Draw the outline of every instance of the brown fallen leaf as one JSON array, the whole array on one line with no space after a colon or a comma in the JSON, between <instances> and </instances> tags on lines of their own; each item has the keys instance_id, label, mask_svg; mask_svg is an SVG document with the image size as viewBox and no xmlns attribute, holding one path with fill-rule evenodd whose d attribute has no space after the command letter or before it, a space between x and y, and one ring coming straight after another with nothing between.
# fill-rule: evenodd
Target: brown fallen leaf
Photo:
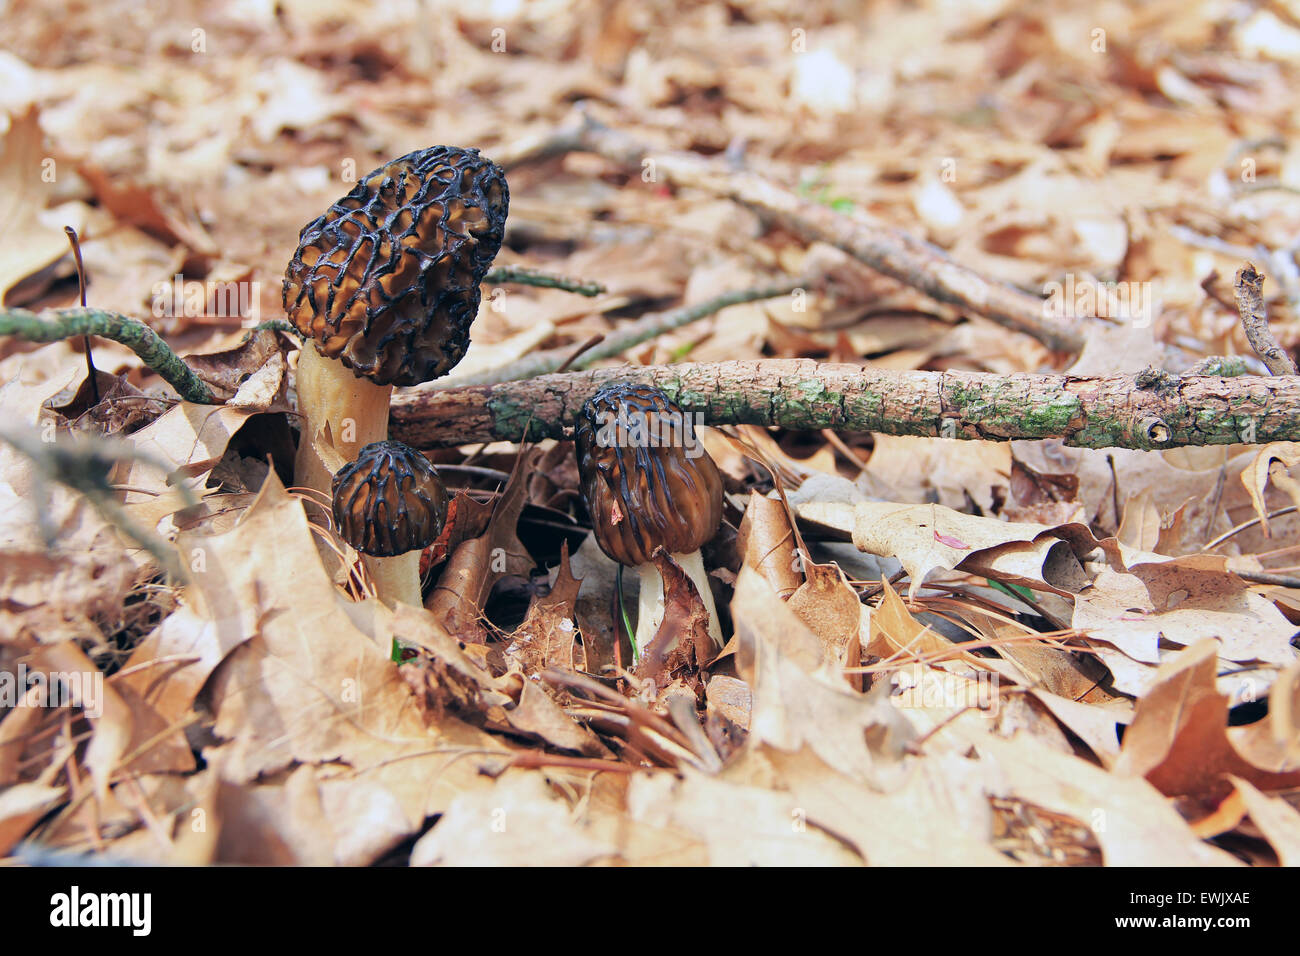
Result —
<instances>
[{"instance_id":1,"label":"brown fallen leaf","mask_svg":"<svg viewBox=\"0 0 1300 956\"><path fill-rule=\"evenodd\" d=\"M652 558L661 578L664 594L664 614L656 633L647 646L641 649L641 656L634 669L635 676L643 680L653 680L657 687L664 688L676 677L687 671L695 671L705 666L716 654L717 648L709 634L709 615L692 581L670 556L659 547Z\"/></svg>"},{"instance_id":2,"label":"brown fallen leaf","mask_svg":"<svg viewBox=\"0 0 1300 956\"><path fill-rule=\"evenodd\" d=\"M953 648L953 642L920 622L914 617L886 579L882 578L881 585L882 591L879 606L871 613L869 621L869 638L865 653L884 659L900 656L904 659L945 652Z\"/></svg>"},{"instance_id":3,"label":"brown fallen leaf","mask_svg":"<svg viewBox=\"0 0 1300 956\"><path fill-rule=\"evenodd\" d=\"M1160 667L1153 688L1138 701L1132 724L1125 735L1121 755L1114 768L1117 775L1142 776L1164 794L1220 798L1230 789L1229 775L1238 776L1265 790L1300 786L1300 768L1277 772L1252 765L1233 745L1228 736L1228 700L1215 686L1216 642L1206 639L1182 651Z\"/></svg>"},{"instance_id":4,"label":"brown fallen leaf","mask_svg":"<svg viewBox=\"0 0 1300 956\"><path fill-rule=\"evenodd\" d=\"M972 742L996 775L998 795L1020 799L1070 817L1092 830L1101 848L1106 866L1232 866L1240 863L1225 852L1202 842L1157 789L1139 777L1104 771L1079 758L1058 751L1022 734L1008 741L987 734Z\"/></svg>"},{"instance_id":5,"label":"brown fallen leaf","mask_svg":"<svg viewBox=\"0 0 1300 956\"><path fill-rule=\"evenodd\" d=\"M373 816L375 831L371 834L366 800L351 799L339 805L334 829L338 842L330 849L336 861L366 862L392 842L394 826L400 835L415 831L427 816L442 811L453 794L482 784L474 754L507 752L498 742L447 714L432 722L388 655L393 634L392 615L375 601L351 603L331 584L321 563L300 500L287 494L271 471L257 499L236 529L194 544L204 549L205 570L195 577L224 645L239 644L220 664L206 687L205 700L215 716L213 734L222 741L222 778L241 785L286 770L296 763L314 765L333 781L348 780L358 796L371 791L370 807L381 801L393 811Z\"/></svg>"},{"instance_id":6,"label":"brown fallen leaf","mask_svg":"<svg viewBox=\"0 0 1300 956\"><path fill-rule=\"evenodd\" d=\"M410 861L412 866L578 866L617 856L618 847L590 833L540 771L510 770L496 780L489 789L456 797L436 825L415 844Z\"/></svg>"},{"instance_id":7,"label":"brown fallen leaf","mask_svg":"<svg viewBox=\"0 0 1300 956\"><path fill-rule=\"evenodd\" d=\"M765 743L789 753L806 746L831 767L858 780L873 780L885 774L917 734L902 712L888 702L887 694L862 695L849 690L838 673L827 674L822 670L823 652L822 644L753 570L744 567L738 577L736 595L732 606L738 644L737 670L754 694L749 726L751 744Z\"/></svg>"},{"instance_id":8,"label":"brown fallen leaf","mask_svg":"<svg viewBox=\"0 0 1300 956\"><path fill-rule=\"evenodd\" d=\"M1210 570L1204 571L1172 564L1137 565L1129 572L1101 571L1090 588L1077 596L1072 625L1093 638L1111 643L1133 659L1156 665L1161 661L1161 643L1189 646L1208 636L1218 639L1220 657L1228 661L1288 664L1297 658L1289 643L1294 628L1268 599L1250 590L1248 584L1231 573Z\"/></svg>"},{"instance_id":9,"label":"brown fallen leaf","mask_svg":"<svg viewBox=\"0 0 1300 956\"><path fill-rule=\"evenodd\" d=\"M487 529L481 536L461 542L451 554L437 585L426 599L426 607L438 619L446 622L453 633L468 635L479 643L486 639L486 632L477 624L484 604L494 584L506 575L526 576L533 565L533 560L517 536L518 518L526 502L530 462L536 457L536 449L524 449L518 456L511 477L495 505Z\"/></svg>"},{"instance_id":10,"label":"brown fallen leaf","mask_svg":"<svg viewBox=\"0 0 1300 956\"><path fill-rule=\"evenodd\" d=\"M840 568L834 564L818 564L809 562L804 565L806 580L788 599L789 606L806 626L822 640L828 660L839 662L848 660L865 630L869 616L859 596L849 584ZM857 660L851 662L850 666L860 665L860 652Z\"/></svg>"},{"instance_id":11,"label":"brown fallen leaf","mask_svg":"<svg viewBox=\"0 0 1300 956\"><path fill-rule=\"evenodd\" d=\"M938 505L911 505L875 502L833 503L811 501L797 506L800 519L851 533L858 549L882 557L897 557L910 575L909 596L913 598L931 571L960 569L999 578L1008 583L1051 589L1070 595L1087 582L1077 556L1098 546L1089 531L1081 526L1050 527L1031 524L1017 524L963 513Z\"/></svg>"},{"instance_id":12,"label":"brown fallen leaf","mask_svg":"<svg viewBox=\"0 0 1300 956\"><path fill-rule=\"evenodd\" d=\"M58 230L43 224L38 216L52 194L52 180L43 178L51 161L48 149L44 148L37 108L31 107L19 116L10 118L8 131L0 142L3 152L0 156L0 223L5 224L0 239L0 303L14 285L58 259L69 251L68 238Z\"/></svg>"},{"instance_id":13,"label":"brown fallen leaf","mask_svg":"<svg viewBox=\"0 0 1300 956\"><path fill-rule=\"evenodd\" d=\"M1272 846L1284 867L1300 867L1300 811L1281 798L1267 796L1248 781L1237 777L1229 777L1244 806L1244 810Z\"/></svg>"},{"instance_id":14,"label":"brown fallen leaf","mask_svg":"<svg viewBox=\"0 0 1300 956\"><path fill-rule=\"evenodd\" d=\"M786 509L779 500L751 492L738 533L737 548L742 555L744 564L758 571L774 590L783 597L789 595L803 583L795 538Z\"/></svg>"},{"instance_id":15,"label":"brown fallen leaf","mask_svg":"<svg viewBox=\"0 0 1300 956\"><path fill-rule=\"evenodd\" d=\"M1286 471L1300 461L1300 443L1290 442L1272 442L1257 450L1248 467L1242 470L1240 478L1250 497L1251 502L1260 521L1261 529L1266 537L1270 535L1269 510L1264 497L1268 485L1272 482L1287 492L1300 505L1300 488ZM1283 468L1280 473L1274 471L1276 462Z\"/></svg>"},{"instance_id":16,"label":"brown fallen leaf","mask_svg":"<svg viewBox=\"0 0 1300 956\"><path fill-rule=\"evenodd\" d=\"M1009 866L1012 862L990 846L992 816L978 766L954 755L928 757L913 762L900 785L884 794L834 770L806 747L794 754L770 749L765 751L808 822L851 843L870 865L882 866Z\"/></svg>"}]
</instances>

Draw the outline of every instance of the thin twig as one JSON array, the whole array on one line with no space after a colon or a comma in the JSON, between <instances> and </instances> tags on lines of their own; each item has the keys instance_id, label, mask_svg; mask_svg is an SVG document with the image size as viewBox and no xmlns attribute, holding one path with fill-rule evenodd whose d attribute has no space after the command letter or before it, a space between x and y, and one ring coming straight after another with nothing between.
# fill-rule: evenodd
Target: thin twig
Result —
<instances>
[{"instance_id":1,"label":"thin twig","mask_svg":"<svg viewBox=\"0 0 1300 956\"><path fill-rule=\"evenodd\" d=\"M937 301L954 304L1014 330L1036 337L1054 351L1079 352L1085 342L1084 327L1047 316L1041 299L991 279L954 261L930 243L859 211L848 217L751 173L694 154L654 148L621 131L606 127L579 106L567 122L548 136L535 137L498 152L497 159L506 169L573 151L593 152L612 162L675 185L702 189L735 200L804 240L828 242L881 273L916 288Z\"/></svg>"},{"instance_id":2,"label":"thin twig","mask_svg":"<svg viewBox=\"0 0 1300 956\"><path fill-rule=\"evenodd\" d=\"M501 367L474 375L454 376L446 386L436 380L423 390L430 391L524 380L558 372L567 363L573 371L587 368L601 360L615 357L639 344L657 336L710 316L730 306L788 295L797 289L809 285L805 280L787 279L775 283L730 292L697 304L645 315L621 328L605 335L601 341L575 355L572 346L535 353Z\"/></svg>"},{"instance_id":3,"label":"thin twig","mask_svg":"<svg viewBox=\"0 0 1300 956\"><path fill-rule=\"evenodd\" d=\"M1207 543L1199 551L1206 552L1221 544L1242 531L1261 523L1262 518L1256 517L1238 525ZM1292 513L1300 509L1293 505L1268 513L1267 517L1270 519Z\"/></svg>"},{"instance_id":4,"label":"thin twig","mask_svg":"<svg viewBox=\"0 0 1300 956\"><path fill-rule=\"evenodd\" d=\"M1256 271L1252 263L1248 263L1237 272L1234 283L1234 294L1241 323L1251 347L1273 375L1297 375L1297 365L1278 342L1268 325L1266 308L1263 301L1262 288L1265 277Z\"/></svg>"},{"instance_id":5,"label":"thin twig","mask_svg":"<svg viewBox=\"0 0 1300 956\"><path fill-rule=\"evenodd\" d=\"M607 291L605 286L597 282L555 275L520 266L499 266L489 270L484 279L484 283L508 283L555 289L570 292L587 297L599 296Z\"/></svg>"},{"instance_id":6,"label":"thin twig","mask_svg":"<svg viewBox=\"0 0 1300 956\"><path fill-rule=\"evenodd\" d=\"M0 309L0 335L12 335L29 341L49 343L80 335L94 335L117 342L131 349L151 369L171 385L184 400L198 404L218 404L207 385L180 359L157 333L143 322L117 313L96 309L78 308L46 311L38 314L24 309Z\"/></svg>"}]
</instances>

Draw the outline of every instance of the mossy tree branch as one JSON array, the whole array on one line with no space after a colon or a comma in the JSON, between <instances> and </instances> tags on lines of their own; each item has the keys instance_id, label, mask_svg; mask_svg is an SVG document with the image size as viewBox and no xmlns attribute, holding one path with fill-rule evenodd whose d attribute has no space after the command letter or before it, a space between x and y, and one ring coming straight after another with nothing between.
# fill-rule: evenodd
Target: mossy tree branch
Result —
<instances>
[{"instance_id":1,"label":"mossy tree branch","mask_svg":"<svg viewBox=\"0 0 1300 956\"><path fill-rule=\"evenodd\" d=\"M1022 374L1006 376L974 372L902 372L798 359L614 368L542 376L531 380L398 395L392 410L391 435L421 448L503 440L533 439L562 436L586 398L611 378L655 383L687 411L702 413L707 424L744 424L987 440L1059 439L1072 446L1096 448L1164 449L1182 446L1300 440L1300 377L1259 377L1175 376L1156 371L1103 377Z\"/></svg>"}]
</instances>

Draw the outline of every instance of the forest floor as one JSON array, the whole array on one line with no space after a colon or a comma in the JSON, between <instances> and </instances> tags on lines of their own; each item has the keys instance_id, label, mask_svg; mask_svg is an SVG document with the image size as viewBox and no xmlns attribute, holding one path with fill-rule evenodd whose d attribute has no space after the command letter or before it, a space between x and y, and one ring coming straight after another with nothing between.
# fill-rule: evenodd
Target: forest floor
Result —
<instances>
[{"instance_id":1,"label":"forest floor","mask_svg":"<svg viewBox=\"0 0 1300 956\"><path fill-rule=\"evenodd\" d=\"M0 857L81 852L168 863L1300 865L1300 523L1299 444L1255 435L1276 395L1240 321L1233 278L1249 261L1265 276L1263 314L1285 357L1300 343L1299 7L1295 4L916 2L687 3L569 0L471 5L302 0L138 3L10 4L0 68L0 294L7 309L69 309L80 295L65 225L78 232L89 307L143 319L192 367L221 404L185 403L127 347L93 337L93 382L81 336L44 344L0 338ZM385 160L434 144L472 145L507 168L511 207L497 264L599 283L599 295L489 280L466 357L445 380L395 393L393 433L425 450L456 497L448 530L424 555L426 608L380 603L310 494L293 486L297 337L250 327L283 317L282 281L302 228ZM634 663L619 619L637 608L637 583L596 546L572 444L549 402L615 373L667 381L698 363L718 379L715 393L674 392L712 424L700 434L726 485L721 531L703 550L727 646L706 654L689 640L702 609L696 591L674 582L652 664ZM1224 440L1199 405L1166 451L1118 426L1110 448L1088 410L1039 415L1040 390L1107 380L1138 418L1199 363L1226 355L1248 376L1210 382L1224 409L1254 403ZM862 367L899 391L869 425L843 421L837 393L816 394L819 369L787 359ZM924 403L971 372L1028 382L1023 415L965 400L949 426ZM620 347L542 386L528 384L598 337ZM541 441L507 441L506 399L536 411ZM78 677L81 695L40 706L38 675ZM773 423L734 412L744 382L772 400ZM762 289L686 322L673 310ZM617 339L654 314L644 341Z\"/></svg>"}]
</instances>

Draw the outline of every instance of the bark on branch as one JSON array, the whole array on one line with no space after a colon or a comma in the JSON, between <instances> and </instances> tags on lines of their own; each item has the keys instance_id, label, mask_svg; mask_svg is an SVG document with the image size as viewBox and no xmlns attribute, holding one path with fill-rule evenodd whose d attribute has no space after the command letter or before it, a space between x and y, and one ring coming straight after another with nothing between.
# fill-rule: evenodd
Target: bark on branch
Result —
<instances>
[{"instance_id":1,"label":"bark on branch","mask_svg":"<svg viewBox=\"0 0 1300 956\"><path fill-rule=\"evenodd\" d=\"M749 424L804 429L830 429L966 439L1060 439L1070 445L1095 448L1166 449L1180 446L1300 440L1300 377L1254 377L1176 376L1150 369L1135 375L1092 377L1024 374L1007 376L973 372L901 372L799 359L609 368L544 376L528 380L434 391L410 391L395 397L390 428L394 437L423 448L491 441L561 437L586 398L611 378L658 384L687 411L702 413L707 424Z\"/></svg>"}]
</instances>

